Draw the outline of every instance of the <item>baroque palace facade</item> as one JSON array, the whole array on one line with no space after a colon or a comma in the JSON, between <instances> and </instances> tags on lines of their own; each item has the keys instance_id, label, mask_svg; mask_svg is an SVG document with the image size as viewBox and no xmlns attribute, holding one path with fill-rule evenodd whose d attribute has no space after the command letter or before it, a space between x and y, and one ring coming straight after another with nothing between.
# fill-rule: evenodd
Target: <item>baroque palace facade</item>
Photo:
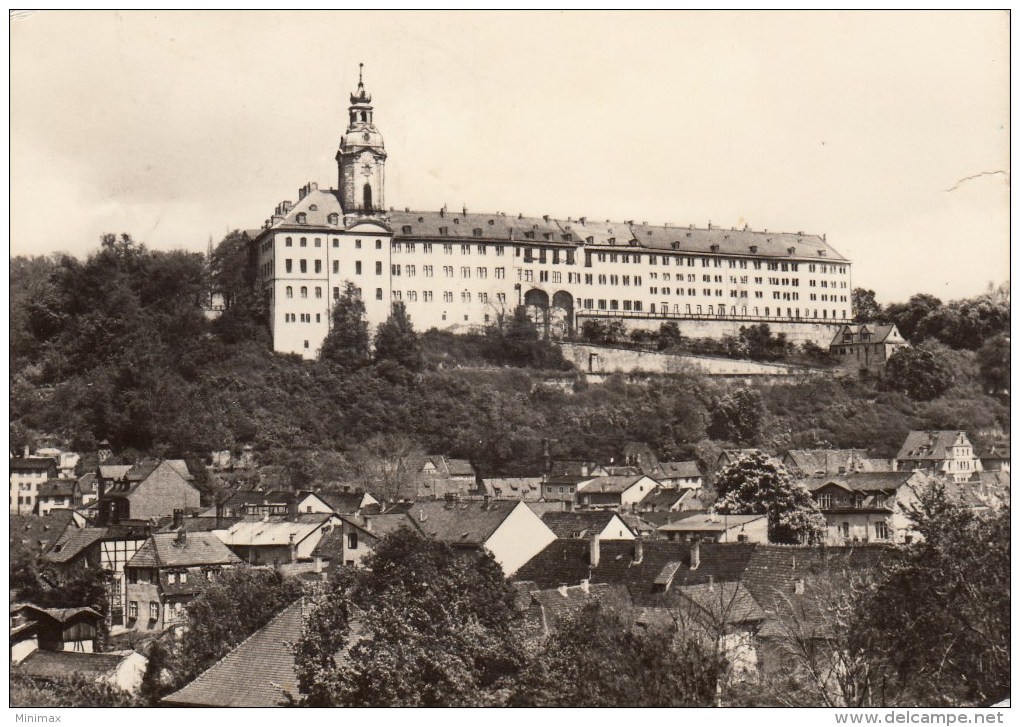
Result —
<instances>
[{"instance_id":1,"label":"baroque palace facade","mask_svg":"<svg viewBox=\"0 0 1020 727\"><path fill-rule=\"evenodd\" d=\"M394 302L403 301L417 331L435 327L462 331L489 325L521 304L552 335L564 334L587 319L617 319L632 327L657 328L663 321L677 321L683 335L716 337L737 332L741 326L764 322L793 340L828 345L839 325L851 319L850 263L818 235L689 226L534 217L443 210L424 212L387 210L385 203L385 147L373 119L372 100L360 79L357 92L351 96L349 123L337 154L338 189L321 189L313 182L300 189L297 202L283 201L260 230L250 230L258 282L269 298L275 351L314 358L329 329L332 305L349 281L360 292L371 328L385 320Z\"/></svg>"}]
</instances>

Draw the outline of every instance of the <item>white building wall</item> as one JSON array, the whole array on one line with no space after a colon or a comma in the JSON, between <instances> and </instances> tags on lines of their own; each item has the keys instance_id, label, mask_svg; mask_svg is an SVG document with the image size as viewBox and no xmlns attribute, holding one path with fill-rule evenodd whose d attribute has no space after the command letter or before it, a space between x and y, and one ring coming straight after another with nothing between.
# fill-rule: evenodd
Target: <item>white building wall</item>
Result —
<instances>
[{"instance_id":1,"label":"white building wall","mask_svg":"<svg viewBox=\"0 0 1020 727\"><path fill-rule=\"evenodd\" d=\"M510 513L485 543L486 548L501 566L508 577L514 573L556 539L555 533L524 502L520 502Z\"/></svg>"}]
</instances>

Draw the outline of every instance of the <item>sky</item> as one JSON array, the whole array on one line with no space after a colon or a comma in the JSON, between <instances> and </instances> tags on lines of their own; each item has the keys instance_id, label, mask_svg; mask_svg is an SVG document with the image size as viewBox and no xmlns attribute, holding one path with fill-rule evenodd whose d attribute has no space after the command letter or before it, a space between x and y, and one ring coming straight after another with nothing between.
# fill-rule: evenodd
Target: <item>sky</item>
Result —
<instances>
[{"instance_id":1,"label":"sky","mask_svg":"<svg viewBox=\"0 0 1020 727\"><path fill-rule=\"evenodd\" d=\"M467 208L472 211L740 227L821 234L853 263L853 285L872 288L886 304L926 291L947 300L977 294L1009 277L1009 17L1004 12L474 12L262 12L48 11L11 20L11 256L67 252L84 258L105 232L126 232L152 248L201 250L233 228L259 228L280 200L294 200L305 182L336 187L335 156L361 61L387 151L387 205L416 209Z\"/></svg>"}]
</instances>

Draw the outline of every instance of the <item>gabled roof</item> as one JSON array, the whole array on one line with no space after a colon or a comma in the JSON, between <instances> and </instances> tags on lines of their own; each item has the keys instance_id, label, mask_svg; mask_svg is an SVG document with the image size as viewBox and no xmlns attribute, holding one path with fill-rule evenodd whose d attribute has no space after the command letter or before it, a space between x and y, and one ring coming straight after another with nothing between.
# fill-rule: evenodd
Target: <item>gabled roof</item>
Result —
<instances>
[{"instance_id":1,"label":"gabled roof","mask_svg":"<svg viewBox=\"0 0 1020 727\"><path fill-rule=\"evenodd\" d=\"M835 485L851 492L874 492L878 491L890 493L894 492L900 487L908 483L916 474L911 471L900 471L896 472L862 472L850 473L842 475L817 477L800 480L812 493L831 485Z\"/></svg>"},{"instance_id":2,"label":"gabled roof","mask_svg":"<svg viewBox=\"0 0 1020 727\"><path fill-rule=\"evenodd\" d=\"M64 624L80 616L85 616L97 620L102 620L103 616L92 608L88 607L53 608L45 608L29 603L23 603L11 608L13 614L14 610L23 611L29 611L33 612L32 618L46 617L61 624Z\"/></svg>"},{"instance_id":3,"label":"gabled roof","mask_svg":"<svg viewBox=\"0 0 1020 727\"><path fill-rule=\"evenodd\" d=\"M345 515L340 518L346 522L373 537L380 539L403 528L408 528L420 533L417 523L406 513L380 513L366 516Z\"/></svg>"},{"instance_id":4,"label":"gabled roof","mask_svg":"<svg viewBox=\"0 0 1020 727\"><path fill-rule=\"evenodd\" d=\"M114 480L120 480L125 478L128 472L132 469L133 465L100 465L98 468L99 477L103 479Z\"/></svg>"},{"instance_id":5,"label":"gabled roof","mask_svg":"<svg viewBox=\"0 0 1020 727\"><path fill-rule=\"evenodd\" d=\"M541 498L542 477L511 477L507 478L497 477L491 477L484 480L485 491L498 497L529 500Z\"/></svg>"},{"instance_id":6,"label":"gabled roof","mask_svg":"<svg viewBox=\"0 0 1020 727\"><path fill-rule=\"evenodd\" d=\"M578 491L585 493L605 493L618 494L623 493L639 483L642 479L648 479L654 484L658 484L653 480L644 475L630 475L628 476L606 476L593 478L586 481L579 485Z\"/></svg>"},{"instance_id":7,"label":"gabled roof","mask_svg":"<svg viewBox=\"0 0 1020 727\"><path fill-rule=\"evenodd\" d=\"M553 531L557 538L586 537L603 531L614 519L618 519L617 513L610 511L598 511L548 512L541 516L544 523ZM627 532L633 536L633 532L625 522L621 521ZM612 535L606 537L611 539Z\"/></svg>"},{"instance_id":8,"label":"gabled roof","mask_svg":"<svg viewBox=\"0 0 1020 727\"><path fill-rule=\"evenodd\" d=\"M675 462L661 462L660 467L663 477L674 478L682 477L687 478L697 478L703 476L696 461L677 461Z\"/></svg>"},{"instance_id":9,"label":"gabled roof","mask_svg":"<svg viewBox=\"0 0 1020 727\"><path fill-rule=\"evenodd\" d=\"M292 647L301 637L303 623L302 604L298 601L283 610L263 627L247 638L220 660L190 683L162 700L164 704L216 707L271 707L287 704L287 693L298 698L298 683Z\"/></svg>"},{"instance_id":10,"label":"gabled roof","mask_svg":"<svg viewBox=\"0 0 1020 727\"><path fill-rule=\"evenodd\" d=\"M12 667L12 671L41 679L66 679L77 673L96 680L109 676L116 671L123 661L135 652L131 651L110 653L85 653L65 651L55 651L35 650L19 664Z\"/></svg>"},{"instance_id":11,"label":"gabled roof","mask_svg":"<svg viewBox=\"0 0 1020 727\"><path fill-rule=\"evenodd\" d=\"M45 560L55 563L66 563L72 560L89 548L102 540L107 535L107 528L101 528L87 527L85 528L67 528L61 536L44 555Z\"/></svg>"},{"instance_id":12,"label":"gabled roof","mask_svg":"<svg viewBox=\"0 0 1020 727\"><path fill-rule=\"evenodd\" d=\"M285 516L271 516L267 518L246 518L237 523L221 534L224 543L233 546L259 547L274 546L286 546L290 544L292 534L294 544L301 542L331 521L335 516L331 513L301 513L293 520Z\"/></svg>"},{"instance_id":13,"label":"gabled roof","mask_svg":"<svg viewBox=\"0 0 1020 727\"><path fill-rule=\"evenodd\" d=\"M513 509L520 505L520 501L505 501L495 500L487 505L481 502L454 502L426 501L417 503L410 511L410 515L416 526L427 536L454 545L483 545L499 527Z\"/></svg>"},{"instance_id":14,"label":"gabled roof","mask_svg":"<svg viewBox=\"0 0 1020 727\"><path fill-rule=\"evenodd\" d=\"M576 460L556 460L552 462L549 474L549 478L564 477L583 478L591 476L592 472L600 468L599 464L595 462Z\"/></svg>"},{"instance_id":15,"label":"gabled roof","mask_svg":"<svg viewBox=\"0 0 1020 727\"><path fill-rule=\"evenodd\" d=\"M545 589L530 590L529 595L534 605L538 606L545 628L555 629L565 620L581 612L586 605L595 601L599 601L609 606L631 606L631 598L625 586L621 584L600 583L586 586L576 585Z\"/></svg>"},{"instance_id":16,"label":"gabled roof","mask_svg":"<svg viewBox=\"0 0 1020 727\"><path fill-rule=\"evenodd\" d=\"M868 462L866 449L818 449L804 450L792 449L787 452L787 458L790 465L808 476L816 473L837 474L841 472L849 472L865 468L865 463Z\"/></svg>"},{"instance_id":17,"label":"gabled roof","mask_svg":"<svg viewBox=\"0 0 1020 727\"><path fill-rule=\"evenodd\" d=\"M655 585L655 580L669 563L678 562L683 565L673 575L672 588L708 582L710 575L716 583L737 580L741 575L756 545L750 544L700 544L700 563L697 569L691 569L691 544L661 540L643 541L640 545L642 558L635 560L639 544L634 541L599 541L599 566L591 567L589 557L590 543L583 539L557 539L517 571L514 580L532 580L541 588L553 588L565 584L576 584L590 577L590 583L613 583L626 585L636 606L651 606L663 603L663 587Z\"/></svg>"},{"instance_id":18,"label":"gabled roof","mask_svg":"<svg viewBox=\"0 0 1020 727\"><path fill-rule=\"evenodd\" d=\"M738 581L687 586L680 587L679 592L692 606L691 614L699 621L707 621L713 625L758 622L765 620L767 615L744 584Z\"/></svg>"},{"instance_id":19,"label":"gabled roof","mask_svg":"<svg viewBox=\"0 0 1020 727\"><path fill-rule=\"evenodd\" d=\"M741 515L706 513L698 513L659 527L659 532L723 532L730 529L739 528L768 516L764 514Z\"/></svg>"},{"instance_id":20,"label":"gabled roof","mask_svg":"<svg viewBox=\"0 0 1020 727\"><path fill-rule=\"evenodd\" d=\"M961 430L945 430L941 431L913 431L909 432L897 455L896 460L931 460L936 461L948 459L947 449L952 448L960 435L967 441L966 433Z\"/></svg>"},{"instance_id":21,"label":"gabled roof","mask_svg":"<svg viewBox=\"0 0 1020 727\"><path fill-rule=\"evenodd\" d=\"M51 468L56 469L57 463L51 458L27 457L11 457L9 464L10 470L28 471L34 471L47 470Z\"/></svg>"},{"instance_id":22,"label":"gabled roof","mask_svg":"<svg viewBox=\"0 0 1020 727\"><path fill-rule=\"evenodd\" d=\"M138 549L126 566L130 567L156 568L235 564L242 563L217 536L207 532L188 533L183 543L178 542L177 533L155 533Z\"/></svg>"},{"instance_id":23,"label":"gabled roof","mask_svg":"<svg viewBox=\"0 0 1020 727\"><path fill-rule=\"evenodd\" d=\"M447 466L450 476L454 477L461 476L461 477L468 476L475 477L475 471L469 460L459 459L447 459Z\"/></svg>"},{"instance_id":24,"label":"gabled roof","mask_svg":"<svg viewBox=\"0 0 1020 727\"><path fill-rule=\"evenodd\" d=\"M21 546L36 551L45 552L68 530L78 530L77 526L73 524L73 513L68 510L53 510L47 516L25 515L10 515L9 524L9 542L11 546Z\"/></svg>"},{"instance_id":25,"label":"gabled roof","mask_svg":"<svg viewBox=\"0 0 1020 727\"><path fill-rule=\"evenodd\" d=\"M148 487L159 489L167 486L175 480L180 480L190 487L194 487L171 460L162 460L150 468L148 464L142 465L137 465L127 472L122 480L111 485L107 490L106 495L116 497L124 497L132 494L144 484Z\"/></svg>"},{"instance_id":26,"label":"gabled roof","mask_svg":"<svg viewBox=\"0 0 1020 727\"><path fill-rule=\"evenodd\" d=\"M49 497L69 497L73 496L77 482L71 479L50 479L39 486L38 498Z\"/></svg>"},{"instance_id":27,"label":"gabled roof","mask_svg":"<svg viewBox=\"0 0 1020 727\"><path fill-rule=\"evenodd\" d=\"M157 531L162 533L175 532L182 528L186 533L201 532L208 532L218 530L225 530L244 519L240 516L235 516L229 517L223 516L219 518L212 516L200 515L202 516L186 517L181 521L181 526L175 526L172 521Z\"/></svg>"},{"instance_id":28,"label":"gabled roof","mask_svg":"<svg viewBox=\"0 0 1020 727\"><path fill-rule=\"evenodd\" d=\"M894 324L866 323L868 324L844 324L837 331L835 336L829 346L863 343L872 344L885 342L906 343ZM849 341L845 340L845 334L850 334L853 338ZM863 334L867 334L867 338L863 338Z\"/></svg>"},{"instance_id":29,"label":"gabled roof","mask_svg":"<svg viewBox=\"0 0 1020 727\"><path fill-rule=\"evenodd\" d=\"M691 497L694 490L689 488L679 489L664 488L660 486L655 489L641 501L642 507L650 507L668 509L673 507L679 502Z\"/></svg>"},{"instance_id":30,"label":"gabled roof","mask_svg":"<svg viewBox=\"0 0 1020 727\"><path fill-rule=\"evenodd\" d=\"M366 500L366 496L370 500L369 504L378 502L371 496L361 492L352 493L348 492L340 492L323 490L311 494L313 494L318 497L337 513L342 515L355 513L362 508Z\"/></svg>"}]
</instances>

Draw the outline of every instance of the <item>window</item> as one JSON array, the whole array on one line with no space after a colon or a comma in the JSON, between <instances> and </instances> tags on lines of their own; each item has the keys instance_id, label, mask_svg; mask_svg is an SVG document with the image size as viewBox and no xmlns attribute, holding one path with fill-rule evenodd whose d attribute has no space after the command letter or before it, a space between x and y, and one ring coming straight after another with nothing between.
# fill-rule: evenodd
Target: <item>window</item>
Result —
<instances>
[{"instance_id":1,"label":"window","mask_svg":"<svg viewBox=\"0 0 1020 727\"><path fill-rule=\"evenodd\" d=\"M150 621L154 621L158 620L159 616L159 602L150 602L149 607L149 617Z\"/></svg>"},{"instance_id":2,"label":"window","mask_svg":"<svg viewBox=\"0 0 1020 727\"><path fill-rule=\"evenodd\" d=\"M356 532L348 533L347 540L347 548L353 550L358 548L358 537Z\"/></svg>"},{"instance_id":3,"label":"window","mask_svg":"<svg viewBox=\"0 0 1020 727\"><path fill-rule=\"evenodd\" d=\"M430 265L424 265L423 268L423 275L426 277L433 277L433 267Z\"/></svg>"},{"instance_id":4,"label":"window","mask_svg":"<svg viewBox=\"0 0 1020 727\"><path fill-rule=\"evenodd\" d=\"M183 584L187 584L188 574L185 572L183 572L179 574L179 583Z\"/></svg>"},{"instance_id":5,"label":"window","mask_svg":"<svg viewBox=\"0 0 1020 727\"><path fill-rule=\"evenodd\" d=\"M292 260L290 259L286 259L285 262L285 269L287 273L293 272L292 271Z\"/></svg>"},{"instance_id":6,"label":"window","mask_svg":"<svg viewBox=\"0 0 1020 727\"><path fill-rule=\"evenodd\" d=\"M339 261L334 260L333 263L332 267L332 271L335 275L339 273Z\"/></svg>"},{"instance_id":7,"label":"window","mask_svg":"<svg viewBox=\"0 0 1020 727\"><path fill-rule=\"evenodd\" d=\"M321 273L322 271L322 261L320 260L316 260L314 261L315 269L315 273Z\"/></svg>"},{"instance_id":8,"label":"window","mask_svg":"<svg viewBox=\"0 0 1020 727\"><path fill-rule=\"evenodd\" d=\"M334 300L338 300L340 296L340 288L338 287L333 287L333 298Z\"/></svg>"},{"instance_id":9,"label":"window","mask_svg":"<svg viewBox=\"0 0 1020 727\"><path fill-rule=\"evenodd\" d=\"M382 249L382 243L381 239L377 239L375 242L375 249L380 250Z\"/></svg>"},{"instance_id":10,"label":"window","mask_svg":"<svg viewBox=\"0 0 1020 727\"><path fill-rule=\"evenodd\" d=\"M476 268L477 278L485 279L487 276L487 268L481 267Z\"/></svg>"},{"instance_id":11,"label":"window","mask_svg":"<svg viewBox=\"0 0 1020 727\"><path fill-rule=\"evenodd\" d=\"M322 288L317 286L315 289L315 296L318 300L322 298Z\"/></svg>"},{"instance_id":12,"label":"window","mask_svg":"<svg viewBox=\"0 0 1020 727\"><path fill-rule=\"evenodd\" d=\"M332 243L333 248L339 248L339 239L337 238L333 238Z\"/></svg>"},{"instance_id":13,"label":"window","mask_svg":"<svg viewBox=\"0 0 1020 727\"><path fill-rule=\"evenodd\" d=\"M291 286L287 286L285 290L285 297L288 298L293 298L293 287Z\"/></svg>"},{"instance_id":14,"label":"window","mask_svg":"<svg viewBox=\"0 0 1020 727\"><path fill-rule=\"evenodd\" d=\"M462 266L461 269L461 278L471 278L471 271L470 267Z\"/></svg>"},{"instance_id":15,"label":"window","mask_svg":"<svg viewBox=\"0 0 1020 727\"><path fill-rule=\"evenodd\" d=\"M414 265L405 265L405 276L415 276L416 272L416 269Z\"/></svg>"},{"instance_id":16,"label":"window","mask_svg":"<svg viewBox=\"0 0 1020 727\"><path fill-rule=\"evenodd\" d=\"M303 259L299 261L300 272L302 273L306 273L307 271L307 261Z\"/></svg>"},{"instance_id":17,"label":"window","mask_svg":"<svg viewBox=\"0 0 1020 727\"><path fill-rule=\"evenodd\" d=\"M302 286L300 290L301 299L302 298L307 298L308 296L308 289L306 286Z\"/></svg>"},{"instance_id":18,"label":"window","mask_svg":"<svg viewBox=\"0 0 1020 727\"><path fill-rule=\"evenodd\" d=\"M383 270L382 269L382 262L380 261L376 261L375 266L375 271L376 275L382 275Z\"/></svg>"},{"instance_id":19,"label":"window","mask_svg":"<svg viewBox=\"0 0 1020 727\"><path fill-rule=\"evenodd\" d=\"M432 291L423 291L422 297L424 302L432 302L432 298L433 296Z\"/></svg>"},{"instance_id":20,"label":"window","mask_svg":"<svg viewBox=\"0 0 1020 727\"><path fill-rule=\"evenodd\" d=\"M138 615L138 601L130 601L128 608L128 619L137 619Z\"/></svg>"},{"instance_id":21,"label":"window","mask_svg":"<svg viewBox=\"0 0 1020 727\"><path fill-rule=\"evenodd\" d=\"M444 296L443 298L444 302L453 302L453 293L448 291L444 292Z\"/></svg>"},{"instance_id":22,"label":"window","mask_svg":"<svg viewBox=\"0 0 1020 727\"><path fill-rule=\"evenodd\" d=\"M316 248L320 248L321 246L321 238L315 238L314 244Z\"/></svg>"},{"instance_id":23,"label":"window","mask_svg":"<svg viewBox=\"0 0 1020 727\"><path fill-rule=\"evenodd\" d=\"M376 291L376 299L378 300L382 300L383 298L383 292L382 288L377 288Z\"/></svg>"},{"instance_id":24,"label":"window","mask_svg":"<svg viewBox=\"0 0 1020 727\"><path fill-rule=\"evenodd\" d=\"M285 246L288 247L292 247L293 245L293 241L291 237L287 237L285 241Z\"/></svg>"}]
</instances>

